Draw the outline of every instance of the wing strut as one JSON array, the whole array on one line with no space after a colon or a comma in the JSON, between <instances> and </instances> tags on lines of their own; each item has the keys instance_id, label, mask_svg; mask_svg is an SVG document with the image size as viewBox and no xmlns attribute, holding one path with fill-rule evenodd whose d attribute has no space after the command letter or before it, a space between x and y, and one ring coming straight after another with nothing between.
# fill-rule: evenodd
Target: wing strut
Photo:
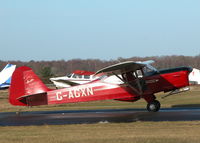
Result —
<instances>
[{"instance_id":1,"label":"wing strut","mask_svg":"<svg viewBox=\"0 0 200 143\"><path fill-rule=\"evenodd\" d=\"M185 92L190 90L190 88L188 87L182 87L184 88L176 89L174 90L169 93L168 94L161 97L163 99L169 96L180 93Z\"/></svg>"},{"instance_id":2,"label":"wing strut","mask_svg":"<svg viewBox=\"0 0 200 143\"><path fill-rule=\"evenodd\" d=\"M111 73L116 76L118 78L123 82L126 84L124 85L127 85L129 87L138 94L141 95L142 95L143 91L142 92L142 88L137 75L136 76L136 80L135 80L137 85L139 89L138 91L133 85L132 85L128 82L122 78L114 72ZM137 74L136 71L135 73Z\"/></svg>"}]
</instances>

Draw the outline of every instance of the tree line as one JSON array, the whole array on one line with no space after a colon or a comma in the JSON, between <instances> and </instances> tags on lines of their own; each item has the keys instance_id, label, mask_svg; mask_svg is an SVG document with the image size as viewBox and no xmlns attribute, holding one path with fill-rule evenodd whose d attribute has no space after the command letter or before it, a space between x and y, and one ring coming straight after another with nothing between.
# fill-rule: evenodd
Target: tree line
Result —
<instances>
[{"instance_id":1,"label":"tree line","mask_svg":"<svg viewBox=\"0 0 200 143\"><path fill-rule=\"evenodd\" d=\"M36 74L37 74L47 83L49 82L48 78L54 76L63 76L74 71L75 70L83 70L92 71L94 72L100 69L110 65L125 61L140 61L153 60L156 62L152 65L154 66L158 69L169 68L180 66L189 66L195 68L200 69L200 54L196 56L179 56L175 55L169 56L161 56L141 57L121 58L121 57L115 60L109 60L89 59L74 59L70 60L44 61L36 61L32 60L28 62L18 61L0 61L0 69L4 69L2 68L8 63L15 64L18 66L16 67L23 66L27 66L32 68Z\"/></svg>"}]
</instances>

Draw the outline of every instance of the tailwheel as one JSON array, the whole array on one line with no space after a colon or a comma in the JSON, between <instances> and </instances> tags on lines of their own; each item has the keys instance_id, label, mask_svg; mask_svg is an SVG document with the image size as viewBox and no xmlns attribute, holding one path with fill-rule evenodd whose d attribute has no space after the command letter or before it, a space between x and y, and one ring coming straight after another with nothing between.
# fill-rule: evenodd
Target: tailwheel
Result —
<instances>
[{"instance_id":1,"label":"tailwheel","mask_svg":"<svg viewBox=\"0 0 200 143\"><path fill-rule=\"evenodd\" d=\"M156 100L153 101L147 104L147 110L150 112L155 112L159 111L160 107L160 102Z\"/></svg>"}]
</instances>

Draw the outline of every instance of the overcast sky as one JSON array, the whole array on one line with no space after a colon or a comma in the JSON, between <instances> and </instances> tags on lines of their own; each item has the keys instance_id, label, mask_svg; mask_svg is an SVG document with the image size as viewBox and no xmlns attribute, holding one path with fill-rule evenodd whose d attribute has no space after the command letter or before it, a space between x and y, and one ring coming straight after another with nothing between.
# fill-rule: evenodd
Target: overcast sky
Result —
<instances>
[{"instance_id":1,"label":"overcast sky","mask_svg":"<svg viewBox=\"0 0 200 143\"><path fill-rule=\"evenodd\" d=\"M78 58L85 59L100 59L105 60L116 59L119 57L127 58L135 56L143 57L148 56L175 55L195 56L200 54L200 0L0 0L0 60L20 60L24 61L35 60L58 60L62 59L66 60Z\"/></svg>"}]
</instances>

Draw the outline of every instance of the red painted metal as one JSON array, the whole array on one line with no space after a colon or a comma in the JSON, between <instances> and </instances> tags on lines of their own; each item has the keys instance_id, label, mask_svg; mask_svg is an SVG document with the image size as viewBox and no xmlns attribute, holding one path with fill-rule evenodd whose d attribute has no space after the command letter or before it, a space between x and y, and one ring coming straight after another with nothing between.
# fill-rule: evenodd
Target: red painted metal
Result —
<instances>
[{"instance_id":1,"label":"red painted metal","mask_svg":"<svg viewBox=\"0 0 200 143\"><path fill-rule=\"evenodd\" d=\"M38 94L45 93L48 91L51 91L51 89L47 88L45 84L43 84L41 80L38 77L32 70L31 68L24 66L17 68L14 73L13 73L11 82L12 86L10 86L9 93L9 102L14 105L19 105L24 106L28 105L26 103L19 101L26 98L27 97L25 96Z\"/></svg>"},{"instance_id":2,"label":"red painted metal","mask_svg":"<svg viewBox=\"0 0 200 143\"><path fill-rule=\"evenodd\" d=\"M98 81L99 82L92 83L85 85L76 86L71 88L67 88L54 91L48 92L48 104L59 104L66 103L81 102L98 100L117 99L130 97L134 96L125 90L127 89L123 87L121 87L118 85L112 85L104 83L102 83Z\"/></svg>"},{"instance_id":3,"label":"red painted metal","mask_svg":"<svg viewBox=\"0 0 200 143\"><path fill-rule=\"evenodd\" d=\"M178 71L180 72L175 72L163 74L159 74L152 76L146 77L145 80L147 84L148 90L144 93L147 94L151 94L163 91L165 92L180 88L187 86L189 86L189 82L188 77L189 71Z\"/></svg>"},{"instance_id":4,"label":"red painted metal","mask_svg":"<svg viewBox=\"0 0 200 143\"><path fill-rule=\"evenodd\" d=\"M91 75L96 74L94 72L81 70L77 70L73 71L74 74L81 75Z\"/></svg>"}]
</instances>

